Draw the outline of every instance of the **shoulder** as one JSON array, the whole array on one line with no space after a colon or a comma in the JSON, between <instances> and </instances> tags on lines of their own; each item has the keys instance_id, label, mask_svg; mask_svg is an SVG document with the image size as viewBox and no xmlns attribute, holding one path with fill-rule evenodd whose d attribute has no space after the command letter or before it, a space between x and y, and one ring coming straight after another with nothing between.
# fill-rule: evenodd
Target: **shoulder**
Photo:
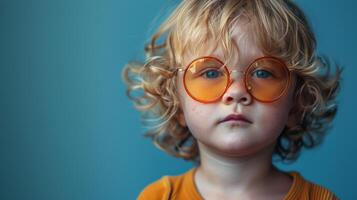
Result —
<instances>
[{"instance_id":1,"label":"shoulder","mask_svg":"<svg viewBox=\"0 0 357 200\"><path fill-rule=\"evenodd\" d=\"M137 199L140 200L152 199L159 200L169 199L170 192L171 190L171 186L170 181L168 176L165 176L147 186L142 190Z\"/></svg>"},{"instance_id":2,"label":"shoulder","mask_svg":"<svg viewBox=\"0 0 357 200\"><path fill-rule=\"evenodd\" d=\"M333 200L338 200L338 198L333 192L326 188L320 185L313 183L310 182L310 197L313 199Z\"/></svg>"},{"instance_id":3,"label":"shoulder","mask_svg":"<svg viewBox=\"0 0 357 200\"><path fill-rule=\"evenodd\" d=\"M143 189L139 195L137 199L140 200L146 200L150 199L161 200L168 200L177 189L179 187L183 184L184 177L188 174L191 170L184 174L175 176L164 176L162 177L158 180L150 184Z\"/></svg>"},{"instance_id":4,"label":"shoulder","mask_svg":"<svg viewBox=\"0 0 357 200\"><path fill-rule=\"evenodd\" d=\"M310 181L301 176L300 173L296 172L290 172L290 176L291 174L294 178L294 181L292 187L290 191L287 199L292 199L288 197L294 197L305 198L313 200L338 200L338 198L333 192L326 188Z\"/></svg>"}]
</instances>

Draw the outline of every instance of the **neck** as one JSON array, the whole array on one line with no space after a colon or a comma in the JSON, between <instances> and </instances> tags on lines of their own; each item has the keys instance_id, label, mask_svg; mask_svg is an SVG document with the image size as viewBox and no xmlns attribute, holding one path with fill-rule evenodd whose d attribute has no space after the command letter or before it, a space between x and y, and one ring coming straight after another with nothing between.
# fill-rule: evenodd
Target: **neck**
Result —
<instances>
[{"instance_id":1,"label":"neck","mask_svg":"<svg viewBox=\"0 0 357 200\"><path fill-rule=\"evenodd\" d=\"M232 156L222 155L216 152L210 150L206 146L199 144L201 162L196 173L196 178L197 184L204 187L215 188L222 191L227 191L231 190L238 191L247 191L252 188L256 191L260 186L264 187L264 184L269 182L269 178L277 171L272 164L272 159L273 147L270 147L264 151L261 151L253 155L245 156Z\"/></svg>"}]
</instances>

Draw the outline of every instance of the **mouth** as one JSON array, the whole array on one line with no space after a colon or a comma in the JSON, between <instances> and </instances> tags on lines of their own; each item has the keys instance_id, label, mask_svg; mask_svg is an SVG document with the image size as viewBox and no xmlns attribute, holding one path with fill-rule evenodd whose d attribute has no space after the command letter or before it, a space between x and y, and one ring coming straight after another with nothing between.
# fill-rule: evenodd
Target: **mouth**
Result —
<instances>
[{"instance_id":1,"label":"mouth","mask_svg":"<svg viewBox=\"0 0 357 200\"><path fill-rule=\"evenodd\" d=\"M234 122L247 123L251 124L252 122L243 115L241 114L231 114L227 116L223 119L219 121L219 123Z\"/></svg>"}]
</instances>

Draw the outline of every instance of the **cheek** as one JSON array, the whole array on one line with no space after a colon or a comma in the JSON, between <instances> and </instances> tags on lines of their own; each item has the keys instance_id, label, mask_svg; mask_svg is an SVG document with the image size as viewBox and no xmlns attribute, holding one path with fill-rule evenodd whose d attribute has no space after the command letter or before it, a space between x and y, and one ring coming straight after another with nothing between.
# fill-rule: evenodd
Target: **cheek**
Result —
<instances>
[{"instance_id":1,"label":"cheek","mask_svg":"<svg viewBox=\"0 0 357 200\"><path fill-rule=\"evenodd\" d=\"M204 135L208 133L213 127L212 127L215 121L213 113L214 113L214 108L210 106L212 105L203 104L199 103L187 96L182 96L180 100L181 104L181 106L184 116L185 121L187 126L195 138L199 138Z\"/></svg>"},{"instance_id":2,"label":"cheek","mask_svg":"<svg viewBox=\"0 0 357 200\"><path fill-rule=\"evenodd\" d=\"M194 100L190 97L189 97L184 88L181 80L178 80L178 95L180 103L180 106L182 110L184 119L187 126L193 134L202 132L203 131L207 131L209 128L205 122L210 119L208 119L207 116L212 116L212 110L209 105L203 104L200 103Z\"/></svg>"},{"instance_id":3,"label":"cheek","mask_svg":"<svg viewBox=\"0 0 357 200\"><path fill-rule=\"evenodd\" d=\"M269 126L275 126L275 125L279 126L283 126L286 124L288 115L288 112L283 111L285 110L274 109L270 109L263 113L262 112L261 119L260 117L262 124Z\"/></svg>"},{"instance_id":4,"label":"cheek","mask_svg":"<svg viewBox=\"0 0 357 200\"><path fill-rule=\"evenodd\" d=\"M261 124L261 127L264 132L268 132L270 134L280 134L281 132L284 128L287 123L289 115L291 105L291 102L285 101L280 101L275 103L268 106L257 107L259 111L256 113L260 113L259 118L259 124Z\"/></svg>"},{"instance_id":5,"label":"cheek","mask_svg":"<svg viewBox=\"0 0 357 200\"><path fill-rule=\"evenodd\" d=\"M185 120L188 127L193 133L208 129L207 123L210 119L206 116L210 116L212 115L210 109L208 109L198 103L194 102L190 100L186 100L183 104L183 111Z\"/></svg>"}]
</instances>

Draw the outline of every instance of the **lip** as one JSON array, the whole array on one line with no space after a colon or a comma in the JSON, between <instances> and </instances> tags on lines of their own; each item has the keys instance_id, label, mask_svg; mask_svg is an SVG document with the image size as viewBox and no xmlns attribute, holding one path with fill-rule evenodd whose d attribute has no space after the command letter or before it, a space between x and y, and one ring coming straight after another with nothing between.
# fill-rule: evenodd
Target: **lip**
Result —
<instances>
[{"instance_id":1,"label":"lip","mask_svg":"<svg viewBox=\"0 0 357 200\"><path fill-rule=\"evenodd\" d=\"M235 122L242 121L248 123L253 123L243 115L241 114L231 114L227 116L222 120L221 119L220 123L229 122Z\"/></svg>"}]
</instances>

